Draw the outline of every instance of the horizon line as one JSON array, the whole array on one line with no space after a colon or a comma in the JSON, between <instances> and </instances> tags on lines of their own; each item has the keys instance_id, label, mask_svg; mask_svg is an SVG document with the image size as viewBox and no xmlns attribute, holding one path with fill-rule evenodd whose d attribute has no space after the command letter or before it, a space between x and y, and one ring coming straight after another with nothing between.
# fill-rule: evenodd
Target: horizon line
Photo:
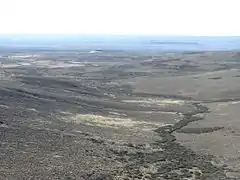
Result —
<instances>
[{"instance_id":1,"label":"horizon line","mask_svg":"<svg viewBox=\"0 0 240 180\"><path fill-rule=\"evenodd\" d=\"M194 35L188 34L190 35L180 34L121 34L107 33L109 34L101 33L0 33L0 36L124 36L134 36L147 37L151 36L166 37L240 37L240 35Z\"/></svg>"}]
</instances>

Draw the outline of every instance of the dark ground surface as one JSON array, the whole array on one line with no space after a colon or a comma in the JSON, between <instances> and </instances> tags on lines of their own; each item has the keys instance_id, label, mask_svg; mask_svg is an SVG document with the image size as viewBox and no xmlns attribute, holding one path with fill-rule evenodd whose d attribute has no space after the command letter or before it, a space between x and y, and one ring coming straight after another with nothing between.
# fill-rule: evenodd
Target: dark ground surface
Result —
<instances>
[{"instance_id":1,"label":"dark ground surface","mask_svg":"<svg viewBox=\"0 0 240 180\"><path fill-rule=\"evenodd\" d=\"M16 50L1 52L0 87L0 179L87 179L91 180L126 179L238 179L238 176L228 176L229 172L237 172L224 163L220 164L214 163L217 158L214 153L199 152L184 143L183 139L178 140L178 135L207 134L222 131L226 126L220 125L197 127L188 127L189 124L196 122L204 122L206 115L212 113L207 104L222 102L237 102L240 98L240 70L239 52L171 53L156 53L152 54L117 52L102 52L92 53L73 51L20 51ZM197 140L191 143L198 143Z\"/></svg>"}]
</instances>

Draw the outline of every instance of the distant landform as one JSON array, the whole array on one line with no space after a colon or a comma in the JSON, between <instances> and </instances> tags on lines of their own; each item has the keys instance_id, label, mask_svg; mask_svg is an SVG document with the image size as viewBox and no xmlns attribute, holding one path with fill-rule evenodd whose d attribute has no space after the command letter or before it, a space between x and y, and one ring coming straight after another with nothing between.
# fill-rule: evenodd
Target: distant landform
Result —
<instances>
[{"instance_id":1,"label":"distant landform","mask_svg":"<svg viewBox=\"0 0 240 180\"><path fill-rule=\"evenodd\" d=\"M67 49L77 50L75 49L93 51L98 50L122 50L126 51L130 50L139 51L147 50L158 51L217 51L240 50L240 36L224 37L191 36L144 36L104 35L0 35L0 48L8 47L17 48L39 49L43 48L60 50Z\"/></svg>"}]
</instances>

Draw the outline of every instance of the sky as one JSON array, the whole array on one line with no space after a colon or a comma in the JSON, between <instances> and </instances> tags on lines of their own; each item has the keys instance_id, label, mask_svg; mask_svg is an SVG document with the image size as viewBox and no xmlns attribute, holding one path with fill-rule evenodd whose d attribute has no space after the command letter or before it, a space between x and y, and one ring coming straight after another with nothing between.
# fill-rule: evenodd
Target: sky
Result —
<instances>
[{"instance_id":1,"label":"sky","mask_svg":"<svg viewBox=\"0 0 240 180\"><path fill-rule=\"evenodd\" d=\"M156 35L185 35L208 36L240 36L240 25L239 20L240 14L239 7L240 3L239 0L0 0L0 34L113 34Z\"/></svg>"}]
</instances>

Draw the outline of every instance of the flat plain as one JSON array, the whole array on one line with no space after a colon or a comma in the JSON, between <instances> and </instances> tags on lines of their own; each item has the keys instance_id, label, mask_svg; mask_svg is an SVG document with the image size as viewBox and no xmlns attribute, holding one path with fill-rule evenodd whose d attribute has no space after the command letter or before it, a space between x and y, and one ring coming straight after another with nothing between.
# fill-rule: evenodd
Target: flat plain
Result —
<instances>
[{"instance_id":1,"label":"flat plain","mask_svg":"<svg viewBox=\"0 0 240 180\"><path fill-rule=\"evenodd\" d=\"M101 51L55 50L25 50L12 48L0 52L0 179L18 180L23 179L75 179L79 180L142 179L211 179L240 179L240 174L240 111L240 52L187 52L167 53L159 52Z\"/></svg>"}]
</instances>

